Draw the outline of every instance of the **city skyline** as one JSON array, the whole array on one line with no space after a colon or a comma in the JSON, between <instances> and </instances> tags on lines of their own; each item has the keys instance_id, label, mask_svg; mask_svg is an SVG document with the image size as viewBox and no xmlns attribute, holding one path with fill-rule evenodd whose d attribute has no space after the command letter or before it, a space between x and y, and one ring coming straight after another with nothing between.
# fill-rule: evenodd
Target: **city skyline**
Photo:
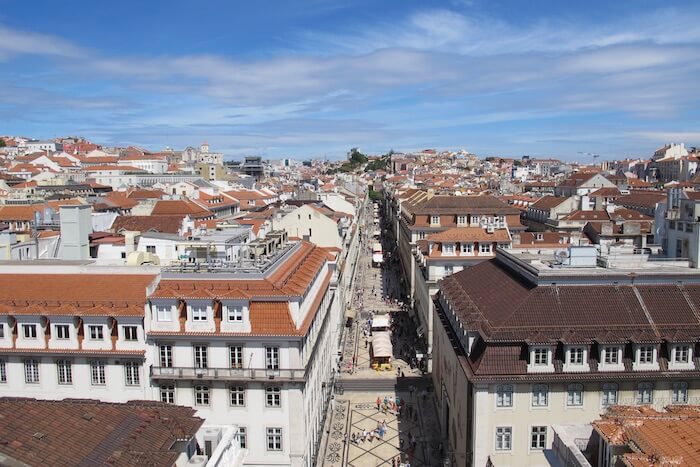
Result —
<instances>
[{"instance_id":1,"label":"city skyline","mask_svg":"<svg viewBox=\"0 0 700 467\"><path fill-rule=\"evenodd\" d=\"M0 132L46 138L78 133L104 145L140 145L153 150L197 144L204 140L231 158L254 153L273 158L341 157L354 145L370 153L428 148L463 148L483 156L553 156L568 160L584 159L580 153L596 153L603 159L650 155L654 148L673 141L695 146L700 138L696 106L698 92L696 56L700 47L700 30L694 22L699 8L690 2L593 2L581 7L536 1L525 10L516 2L449 1L436 3L351 1L341 4L318 0L291 5L275 2L234 5L212 1L203 6L181 2L141 5L125 2L107 7L97 5L0 2L0 117L4 123Z\"/></svg>"}]
</instances>

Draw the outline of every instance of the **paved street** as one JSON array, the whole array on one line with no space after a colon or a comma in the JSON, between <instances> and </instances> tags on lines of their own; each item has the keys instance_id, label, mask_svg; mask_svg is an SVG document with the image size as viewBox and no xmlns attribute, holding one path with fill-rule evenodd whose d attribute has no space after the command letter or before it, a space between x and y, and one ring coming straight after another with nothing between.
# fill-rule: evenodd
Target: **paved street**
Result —
<instances>
[{"instance_id":1,"label":"paved street","mask_svg":"<svg viewBox=\"0 0 700 467\"><path fill-rule=\"evenodd\" d=\"M410 462L411 466L439 465L439 431L436 420L430 379L418 369L415 360L416 332L408 314L400 300L399 265L389 258L382 267L372 267L372 246L377 240L370 238L374 230L386 230L372 223L372 204L364 214L363 239L356 274L355 296L352 303L355 316L352 326L345 329L340 377L336 387L335 399L330 407L317 465L330 466L392 466L392 459ZM371 311L375 315L391 314L392 320L393 369L385 371L373 370L370 365L371 336L365 337L363 328ZM390 410L377 410L376 399L383 401L385 397L390 401L404 400L400 415ZM352 437L376 430L383 423L387 427L382 439L377 436L353 443ZM392 247L384 237L384 252Z\"/></svg>"}]
</instances>

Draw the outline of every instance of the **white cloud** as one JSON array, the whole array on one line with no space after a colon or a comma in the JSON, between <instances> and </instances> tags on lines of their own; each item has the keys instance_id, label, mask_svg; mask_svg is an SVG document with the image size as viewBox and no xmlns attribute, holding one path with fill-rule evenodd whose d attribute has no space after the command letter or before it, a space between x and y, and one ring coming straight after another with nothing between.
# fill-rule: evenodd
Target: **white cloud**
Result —
<instances>
[{"instance_id":1,"label":"white cloud","mask_svg":"<svg viewBox=\"0 0 700 467\"><path fill-rule=\"evenodd\" d=\"M85 49L57 36L42 34L26 31L13 29L0 25L0 60L6 60L16 55L25 55L23 54L54 56L73 58L82 57L88 54Z\"/></svg>"}]
</instances>

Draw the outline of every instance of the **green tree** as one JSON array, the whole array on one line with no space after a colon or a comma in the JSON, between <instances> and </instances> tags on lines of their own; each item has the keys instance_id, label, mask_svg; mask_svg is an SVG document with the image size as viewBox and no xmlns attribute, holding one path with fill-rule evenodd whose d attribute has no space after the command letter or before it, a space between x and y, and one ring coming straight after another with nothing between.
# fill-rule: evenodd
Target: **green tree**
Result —
<instances>
[{"instance_id":1,"label":"green tree","mask_svg":"<svg viewBox=\"0 0 700 467\"><path fill-rule=\"evenodd\" d=\"M4 139L2 138L0 138L0 148L5 147L6 145L6 143Z\"/></svg>"},{"instance_id":2,"label":"green tree","mask_svg":"<svg viewBox=\"0 0 700 467\"><path fill-rule=\"evenodd\" d=\"M357 165L365 163L369 160L368 159L366 155L360 152L358 148L353 148L349 151L348 156L348 158L351 163Z\"/></svg>"}]
</instances>

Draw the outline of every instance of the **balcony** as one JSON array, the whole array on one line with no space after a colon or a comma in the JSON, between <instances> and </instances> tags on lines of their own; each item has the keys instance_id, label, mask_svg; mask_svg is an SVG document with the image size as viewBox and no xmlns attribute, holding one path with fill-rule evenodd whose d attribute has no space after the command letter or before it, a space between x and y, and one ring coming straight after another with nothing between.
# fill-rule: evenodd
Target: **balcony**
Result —
<instances>
[{"instance_id":1,"label":"balcony","mask_svg":"<svg viewBox=\"0 0 700 467\"><path fill-rule=\"evenodd\" d=\"M152 366L150 374L151 378L159 380L207 380L230 381L240 381L271 380L285 382L303 382L305 378L305 369L285 369L243 368L239 369L233 368L201 368L179 367L158 367Z\"/></svg>"}]
</instances>

